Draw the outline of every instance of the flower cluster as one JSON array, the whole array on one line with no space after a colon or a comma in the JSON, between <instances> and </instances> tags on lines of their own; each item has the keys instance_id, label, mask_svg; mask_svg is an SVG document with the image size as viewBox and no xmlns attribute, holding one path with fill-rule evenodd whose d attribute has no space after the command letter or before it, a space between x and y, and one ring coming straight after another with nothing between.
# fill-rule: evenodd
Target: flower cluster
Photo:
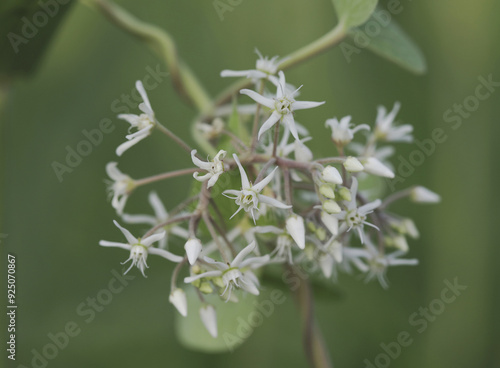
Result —
<instances>
[{"instance_id":1,"label":"flower cluster","mask_svg":"<svg viewBox=\"0 0 500 368\"><path fill-rule=\"evenodd\" d=\"M143 238L137 238L115 221L128 243L101 241L99 245L119 247L129 251L130 270L135 265L144 275L148 254L156 254L176 264L172 275L170 301L184 317L188 316L188 299L185 290L192 287L202 302L199 315L211 336L218 336L216 308L205 299L208 294L218 295L225 302L239 303L241 293L259 294L261 274L264 268L286 265L299 268L307 262L309 271L336 282L339 272L359 272L368 280L377 279L384 288L388 287L387 271L392 266L417 264L417 260L403 258L410 250L407 238L417 238L419 234L412 220L390 212L388 208L395 201L406 197L416 203L437 203L441 197L423 187L414 187L377 199L372 194L382 192L385 181L395 177L389 158L394 152L393 143L408 143L412 141L412 126L398 124L395 119L401 105L397 102L389 113L380 106L373 125L352 123L352 116L332 118L317 124L325 126L331 138L331 157L317 157L306 144L311 140L307 128L295 119L308 116L299 110L321 107L325 102L296 101L298 90L287 84L279 57L267 58L259 54L255 69L239 71L223 70L222 77L246 77L254 89L245 88L234 98L238 103L219 107L210 118L203 116L194 125L203 141L202 147L209 155L206 160L157 120L142 84L138 80L136 87L144 102L139 105L140 115L118 115L136 129L117 150L118 156L153 132L156 126L190 155L193 166L141 179L134 179L118 170L116 161L109 163L106 169L112 181L109 186L113 207L125 223L147 225L149 229ZM192 175L190 197L177 201L176 195L170 197L178 206L168 213L156 192L150 192L149 199L154 214L135 215L124 213L127 200L135 188L182 175ZM227 110L232 111L232 124L225 120ZM185 274L182 285L178 280L181 273ZM254 120L253 127L241 122Z\"/></svg>"}]
</instances>

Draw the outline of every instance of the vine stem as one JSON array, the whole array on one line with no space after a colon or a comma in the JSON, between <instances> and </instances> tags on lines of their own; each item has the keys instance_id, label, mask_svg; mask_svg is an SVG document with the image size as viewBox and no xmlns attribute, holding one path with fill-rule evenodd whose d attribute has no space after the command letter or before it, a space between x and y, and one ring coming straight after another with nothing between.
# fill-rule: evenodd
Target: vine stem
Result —
<instances>
[{"instance_id":1,"label":"vine stem","mask_svg":"<svg viewBox=\"0 0 500 368\"><path fill-rule=\"evenodd\" d=\"M151 183L158 181L167 179L180 176L191 174L192 174L200 169L197 168L186 168L188 169L183 169L169 172L144 178L143 179L135 180L134 183L136 187Z\"/></svg>"},{"instance_id":2,"label":"vine stem","mask_svg":"<svg viewBox=\"0 0 500 368\"><path fill-rule=\"evenodd\" d=\"M303 329L303 344L306 356L312 368L333 368L328 351L324 342L321 331L314 318L314 305L312 288L308 280L304 278L302 273L295 266L287 265L288 270L300 278L300 284L296 284L290 289L293 293L295 301L301 317Z\"/></svg>"}]
</instances>

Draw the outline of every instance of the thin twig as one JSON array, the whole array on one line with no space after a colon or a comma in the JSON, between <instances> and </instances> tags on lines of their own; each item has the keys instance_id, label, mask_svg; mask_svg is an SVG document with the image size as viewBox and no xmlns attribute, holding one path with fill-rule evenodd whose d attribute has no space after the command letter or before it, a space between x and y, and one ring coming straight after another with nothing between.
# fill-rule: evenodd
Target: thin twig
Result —
<instances>
[{"instance_id":1,"label":"thin twig","mask_svg":"<svg viewBox=\"0 0 500 368\"><path fill-rule=\"evenodd\" d=\"M190 214L188 215L187 215L171 218L168 220L153 227L147 232L146 231L145 235L142 237L145 238L151 235L157 231L157 230L162 228L173 223L180 222L182 222L190 219L193 216Z\"/></svg>"},{"instance_id":2,"label":"thin twig","mask_svg":"<svg viewBox=\"0 0 500 368\"><path fill-rule=\"evenodd\" d=\"M165 173L152 176L141 179L135 180L134 182L136 186L136 187L154 182L163 180L175 177L191 174L192 174L200 169L197 168L185 168L187 169L182 169Z\"/></svg>"}]
</instances>

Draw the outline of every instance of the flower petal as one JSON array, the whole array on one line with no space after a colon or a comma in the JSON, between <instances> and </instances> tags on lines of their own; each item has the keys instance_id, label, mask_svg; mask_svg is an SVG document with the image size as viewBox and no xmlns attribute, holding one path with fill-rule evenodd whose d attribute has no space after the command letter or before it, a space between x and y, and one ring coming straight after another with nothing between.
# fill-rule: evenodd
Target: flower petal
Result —
<instances>
[{"instance_id":1,"label":"flower petal","mask_svg":"<svg viewBox=\"0 0 500 368\"><path fill-rule=\"evenodd\" d=\"M258 133L258 139L260 139L260 138L264 132L268 130L280 120L281 116L281 114L280 114L275 111L271 114L271 115L261 127Z\"/></svg>"},{"instance_id":2,"label":"flower petal","mask_svg":"<svg viewBox=\"0 0 500 368\"><path fill-rule=\"evenodd\" d=\"M240 172L242 184L242 188L245 189L249 189L250 187L250 185L247 174L246 173L239 160L239 159L236 154L233 154L233 157L238 166Z\"/></svg>"},{"instance_id":3,"label":"flower petal","mask_svg":"<svg viewBox=\"0 0 500 368\"><path fill-rule=\"evenodd\" d=\"M252 190L256 191L258 193L261 191L270 183L273 178L275 173L278 168L277 166L272 172L259 182L256 184L252 186Z\"/></svg>"},{"instance_id":4,"label":"flower petal","mask_svg":"<svg viewBox=\"0 0 500 368\"><path fill-rule=\"evenodd\" d=\"M252 241L250 244L240 251L231 263L231 267L239 267L240 264L243 260L245 258L255 249L256 245L255 241Z\"/></svg>"},{"instance_id":5,"label":"flower petal","mask_svg":"<svg viewBox=\"0 0 500 368\"><path fill-rule=\"evenodd\" d=\"M286 209L292 208L292 206L290 205L283 204L283 203L273 198L263 195L259 195L259 200L263 203L270 205L277 208Z\"/></svg>"},{"instance_id":6,"label":"flower petal","mask_svg":"<svg viewBox=\"0 0 500 368\"><path fill-rule=\"evenodd\" d=\"M173 262L177 263L181 262L184 258L180 256L174 254L166 250L152 247L150 248L149 249L149 253L152 254L158 255L164 258Z\"/></svg>"},{"instance_id":7,"label":"flower petal","mask_svg":"<svg viewBox=\"0 0 500 368\"><path fill-rule=\"evenodd\" d=\"M133 245L138 243L138 239L133 236L128 230L123 227L115 220L113 220L114 223L116 227L118 227L125 237L130 245Z\"/></svg>"},{"instance_id":8,"label":"flower petal","mask_svg":"<svg viewBox=\"0 0 500 368\"><path fill-rule=\"evenodd\" d=\"M271 109L274 107L274 100L263 96L252 90L248 89L242 89L241 91L240 89L240 94L243 94L248 96L258 103Z\"/></svg>"}]
</instances>

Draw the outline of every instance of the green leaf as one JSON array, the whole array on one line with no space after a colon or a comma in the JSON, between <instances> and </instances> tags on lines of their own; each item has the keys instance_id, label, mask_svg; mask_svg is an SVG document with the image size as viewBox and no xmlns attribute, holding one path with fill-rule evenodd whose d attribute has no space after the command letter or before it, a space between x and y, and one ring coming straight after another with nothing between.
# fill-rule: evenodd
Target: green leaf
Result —
<instances>
[{"instance_id":1,"label":"green leaf","mask_svg":"<svg viewBox=\"0 0 500 368\"><path fill-rule=\"evenodd\" d=\"M250 319L254 313L256 302L258 298L252 294L235 291L240 301L239 303L226 302L216 295L212 294L204 296L207 301L215 307L217 315L218 337L214 338L208 333L201 320L199 314L199 310L202 304L193 287L186 291L188 302L188 317L183 317L177 313L176 316L176 333L179 341L186 347L195 350L208 353L216 353L232 351L246 340L251 334L254 328L251 323Z\"/></svg>"},{"instance_id":2,"label":"green leaf","mask_svg":"<svg viewBox=\"0 0 500 368\"><path fill-rule=\"evenodd\" d=\"M402 67L416 74L424 74L427 69L425 57L419 48L403 30L399 26L392 18L387 25L377 17L377 10L374 14L365 24L366 25L372 22L376 22L379 26L380 32L373 37L368 36L367 32L364 32L364 26L349 30L349 34L354 41L356 47L369 49L376 54L389 60ZM368 37L369 43L365 44Z\"/></svg>"},{"instance_id":3,"label":"green leaf","mask_svg":"<svg viewBox=\"0 0 500 368\"><path fill-rule=\"evenodd\" d=\"M376 0L332 0L338 16L339 21L343 23L346 29L358 26L366 22L375 9L378 1Z\"/></svg>"},{"instance_id":4,"label":"green leaf","mask_svg":"<svg viewBox=\"0 0 500 368\"><path fill-rule=\"evenodd\" d=\"M71 7L74 2L70 2L66 4L59 4L57 1L50 5L45 4L45 7L41 7L39 2L31 0L3 1L0 10L0 33L2 36L0 39L0 53L2 56L0 59L0 79L4 80L28 74L34 71L39 64L42 58L55 35L57 29L67 12Z\"/></svg>"}]
</instances>

